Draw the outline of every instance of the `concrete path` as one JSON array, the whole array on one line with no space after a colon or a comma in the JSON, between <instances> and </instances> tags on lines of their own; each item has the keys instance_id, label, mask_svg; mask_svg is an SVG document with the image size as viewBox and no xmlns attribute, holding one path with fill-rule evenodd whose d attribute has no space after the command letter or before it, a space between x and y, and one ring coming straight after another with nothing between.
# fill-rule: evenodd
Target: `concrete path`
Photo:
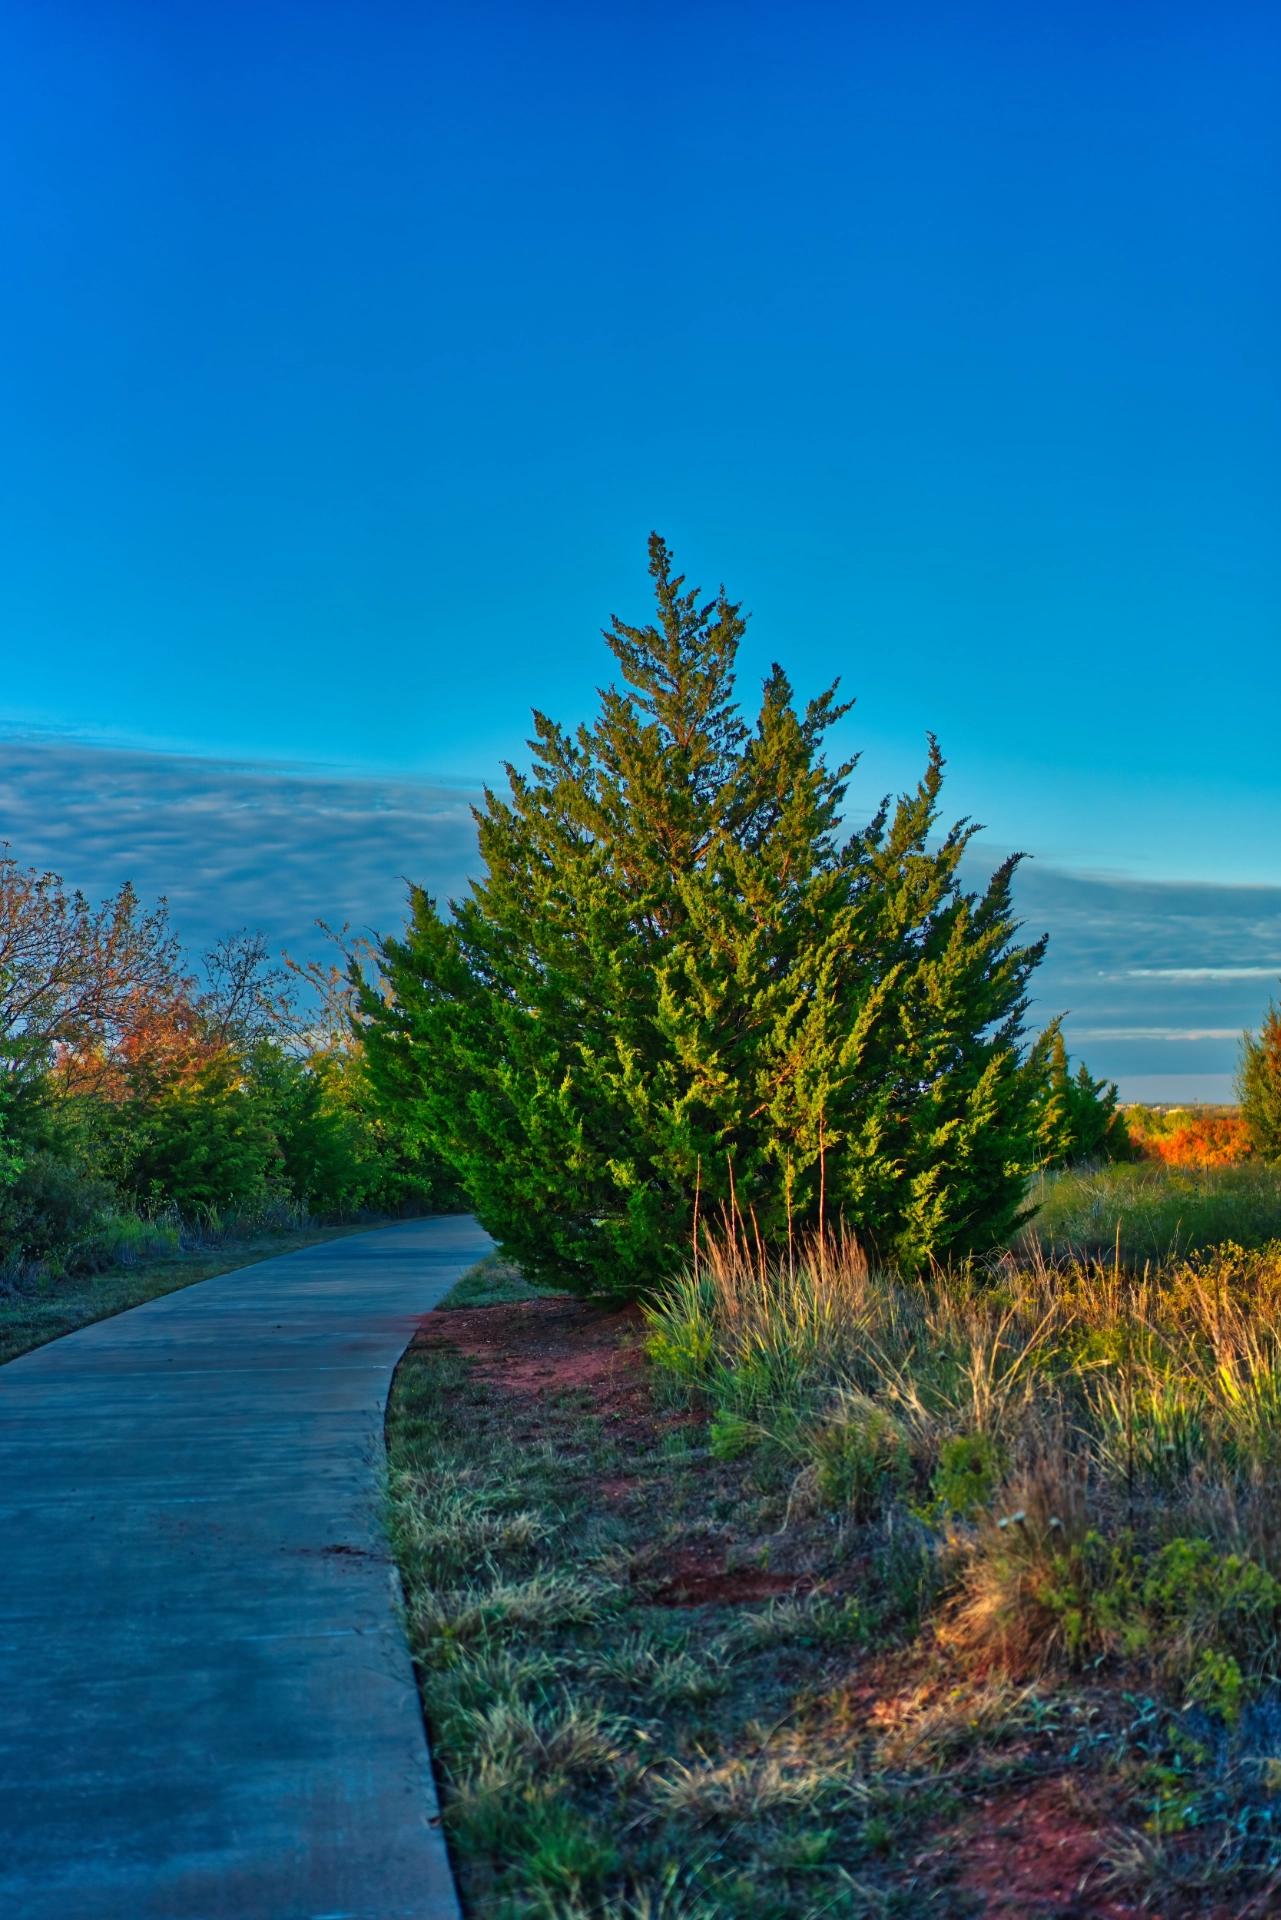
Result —
<instances>
[{"instance_id":1,"label":"concrete path","mask_svg":"<svg viewBox=\"0 0 1281 1920\"><path fill-rule=\"evenodd\" d=\"M396 1610L400 1592L379 1521L383 1410L390 1377L416 1321L491 1244L472 1220L447 1218L348 1237L211 1279L65 1337L0 1368L0 1915L5 1920L452 1920L457 1915L408 1652Z\"/></svg>"}]
</instances>

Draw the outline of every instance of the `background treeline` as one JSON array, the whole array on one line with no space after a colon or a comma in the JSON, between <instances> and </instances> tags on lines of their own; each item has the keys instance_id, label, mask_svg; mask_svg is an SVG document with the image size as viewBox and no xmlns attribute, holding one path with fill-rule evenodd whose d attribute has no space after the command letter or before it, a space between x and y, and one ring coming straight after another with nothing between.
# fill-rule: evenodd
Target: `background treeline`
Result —
<instances>
[{"instance_id":1,"label":"background treeline","mask_svg":"<svg viewBox=\"0 0 1281 1920\"><path fill-rule=\"evenodd\" d=\"M194 1236L216 1237L255 1225L424 1209L451 1202L453 1193L370 1094L362 1052L347 1013L352 989L344 966L274 966L262 938L244 933L221 940L195 968L186 961L162 904L146 910L128 885L96 907L54 875L24 867L7 851L0 860L0 1273L9 1281L139 1258Z\"/></svg>"},{"instance_id":2,"label":"background treeline","mask_svg":"<svg viewBox=\"0 0 1281 1920\"><path fill-rule=\"evenodd\" d=\"M1138 1153L1143 1159L1171 1166L1210 1168L1235 1164L1250 1158L1255 1150L1245 1116L1239 1108L1219 1106L1161 1107L1134 1105L1124 1109L1124 1120Z\"/></svg>"}]
</instances>

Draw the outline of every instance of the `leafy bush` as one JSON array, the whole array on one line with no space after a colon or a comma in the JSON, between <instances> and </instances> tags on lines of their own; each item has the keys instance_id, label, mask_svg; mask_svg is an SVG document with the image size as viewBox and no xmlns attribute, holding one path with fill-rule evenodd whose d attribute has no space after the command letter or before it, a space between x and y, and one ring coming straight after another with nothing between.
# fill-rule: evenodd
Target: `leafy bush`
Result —
<instances>
[{"instance_id":1,"label":"leafy bush","mask_svg":"<svg viewBox=\"0 0 1281 1920\"><path fill-rule=\"evenodd\" d=\"M1129 1541L1111 1540L1068 1510L1067 1520L1020 1488L1020 1504L985 1523L967 1556L959 1603L946 1628L951 1645L989 1659L994 1656L1023 1672L1059 1661L1076 1668L1112 1652L1142 1653L1148 1645L1148 1628L1134 1605L1135 1575Z\"/></svg>"},{"instance_id":2,"label":"leafy bush","mask_svg":"<svg viewBox=\"0 0 1281 1920\"><path fill-rule=\"evenodd\" d=\"M348 983L338 968L273 966L264 937L246 931L221 939L190 972L162 903L147 911L127 884L97 909L54 874L22 867L0 847L0 1270L10 1276L126 1264L195 1231L207 1241L243 1227L297 1222L311 1210L339 1215L370 1206L392 1211L450 1198L371 1098ZM298 1020L291 973L319 991L316 1027Z\"/></svg>"},{"instance_id":3,"label":"leafy bush","mask_svg":"<svg viewBox=\"0 0 1281 1920\"><path fill-rule=\"evenodd\" d=\"M1250 1559L1233 1552L1222 1556L1206 1538L1175 1538L1160 1551L1146 1573L1141 1590L1142 1605L1162 1636L1164 1657L1177 1671L1199 1670L1203 1690L1212 1676L1222 1688L1226 1679L1223 1660L1231 1660L1237 1679L1228 1688L1239 1696L1248 1683L1244 1677L1274 1670L1281 1616L1281 1584L1270 1572Z\"/></svg>"},{"instance_id":4,"label":"leafy bush","mask_svg":"<svg viewBox=\"0 0 1281 1920\"><path fill-rule=\"evenodd\" d=\"M153 1260L176 1255L182 1248L182 1232L174 1220L141 1218L136 1215L116 1212L109 1215L95 1227L83 1245L82 1264L95 1270L111 1267L131 1267Z\"/></svg>"},{"instance_id":5,"label":"leafy bush","mask_svg":"<svg viewBox=\"0 0 1281 1920\"><path fill-rule=\"evenodd\" d=\"M271 1177L304 1206L340 1213L359 1207L377 1177L358 1116L331 1096L333 1076L273 1045L257 1049L251 1063L250 1089L275 1143L276 1161Z\"/></svg>"},{"instance_id":6,"label":"leafy bush","mask_svg":"<svg viewBox=\"0 0 1281 1920\"><path fill-rule=\"evenodd\" d=\"M280 1182L281 1156L264 1107L253 1091L239 1084L232 1062L222 1061L196 1082L169 1092L138 1113L126 1178L131 1191L144 1203L169 1203L187 1218L216 1213L251 1214Z\"/></svg>"},{"instance_id":7,"label":"leafy bush","mask_svg":"<svg viewBox=\"0 0 1281 1920\"><path fill-rule=\"evenodd\" d=\"M51 1260L73 1263L78 1251L95 1230L103 1226L111 1214L116 1197L110 1184L45 1150L31 1154L0 1192L0 1256L11 1266Z\"/></svg>"},{"instance_id":8,"label":"leafy bush","mask_svg":"<svg viewBox=\"0 0 1281 1920\"><path fill-rule=\"evenodd\" d=\"M1050 1514L1032 1492L1016 1510L987 1523L968 1555L959 1600L946 1630L953 1645L996 1654L1023 1671L1060 1660L1077 1667L1108 1653L1148 1657L1190 1699L1235 1720L1245 1699L1275 1668L1281 1610L1281 1583L1263 1567L1243 1555L1222 1553L1206 1538L1175 1537L1146 1558L1141 1543L1127 1530L1109 1539L1097 1526L1083 1523L1081 1504L1064 1503L1064 1516Z\"/></svg>"},{"instance_id":9,"label":"leafy bush","mask_svg":"<svg viewBox=\"0 0 1281 1920\"><path fill-rule=\"evenodd\" d=\"M1253 1147L1243 1114L1233 1109L1203 1107L1156 1109L1138 1105L1126 1108L1123 1118L1137 1155L1175 1167L1209 1167L1233 1165L1249 1157Z\"/></svg>"},{"instance_id":10,"label":"leafy bush","mask_svg":"<svg viewBox=\"0 0 1281 1920\"><path fill-rule=\"evenodd\" d=\"M990 1503L1006 1465L1000 1450L990 1434L983 1431L956 1435L942 1442L931 1481L932 1506L931 1517L943 1521L950 1515L963 1520L972 1519Z\"/></svg>"}]
</instances>

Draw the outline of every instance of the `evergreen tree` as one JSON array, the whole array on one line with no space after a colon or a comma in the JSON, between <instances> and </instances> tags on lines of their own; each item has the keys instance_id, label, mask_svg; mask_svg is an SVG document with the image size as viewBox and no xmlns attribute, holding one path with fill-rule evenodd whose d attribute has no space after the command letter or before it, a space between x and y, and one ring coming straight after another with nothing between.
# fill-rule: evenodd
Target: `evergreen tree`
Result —
<instances>
[{"instance_id":1,"label":"evergreen tree","mask_svg":"<svg viewBox=\"0 0 1281 1920\"><path fill-rule=\"evenodd\" d=\"M248 1082L275 1141L278 1157L277 1177L289 1195L314 1212L341 1213L361 1206L371 1181L371 1169L362 1161L362 1138L354 1116L329 1098L324 1069L290 1054L276 1044L262 1043L255 1048L248 1064Z\"/></svg>"},{"instance_id":2,"label":"evergreen tree","mask_svg":"<svg viewBox=\"0 0 1281 1920\"><path fill-rule=\"evenodd\" d=\"M596 1290L631 1291L653 1283L688 1253L694 1212L737 1202L766 1241L841 1216L874 1250L913 1265L990 1248L1018 1224L1026 1175L1037 1162L1040 1077L1021 1057L1027 982L1045 943L1019 944L1010 895L1016 859L1006 860L980 894L963 890L959 866L975 829L965 820L936 837L944 762L933 739L920 785L845 838L838 821L854 760L828 765L823 737L848 710L832 688L801 708L775 666L751 728L734 702L734 663L745 620L723 593L706 603L674 571L657 535L649 547L658 618L645 628L614 621L605 635L624 682L603 692L597 720L570 733L536 712L530 772L507 768L508 795L487 791L476 816L485 875L448 918L417 888L407 931L380 948L388 995L365 986L360 999L370 1080L426 1149L443 1155L484 1223L529 1270Z\"/></svg>"},{"instance_id":3,"label":"evergreen tree","mask_svg":"<svg viewBox=\"0 0 1281 1920\"><path fill-rule=\"evenodd\" d=\"M252 1087L245 1085L237 1062L229 1055L214 1059L198 1077L180 1083L121 1119L128 1130L128 1164L123 1184L143 1201L173 1204L185 1218L212 1210L222 1214L250 1213L280 1186L280 1155L264 1104Z\"/></svg>"},{"instance_id":4,"label":"evergreen tree","mask_svg":"<svg viewBox=\"0 0 1281 1920\"><path fill-rule=\"evenodd\" d=\"M1063 1037L1056 1022L1043 1038L1044 1078L1039 1129L1043 1161L1046 1167L1064 1167L1102 1159L1111 1160L1132 1159L1136 1154L1126 1123L1118 1108L1118 1090L1115 1084L1092 1076L1083 1062L1073 1075Z\"/></svg>"},{"instance_id":5,"label":"evergreen tree","mask_svg":"<svg viewBox=\"0 0 1281 1920\"><path fill-rule=\"evenodd\" d=\"M1253 1151L1266 1161L1281 1163L1281 1008L1271 1001L1258 1035L1247 1033L1243 1036L1238 1082L1238 1092L1246 1128Z\"/></svg>"}]
</instances>

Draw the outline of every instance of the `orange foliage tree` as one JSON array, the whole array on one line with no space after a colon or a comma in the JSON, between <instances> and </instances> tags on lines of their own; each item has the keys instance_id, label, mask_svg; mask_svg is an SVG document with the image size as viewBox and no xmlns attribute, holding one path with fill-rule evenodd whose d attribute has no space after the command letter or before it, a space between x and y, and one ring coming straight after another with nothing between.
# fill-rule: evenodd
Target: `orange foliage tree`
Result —
<instances>
[{"instance_id":1,"label":"orange foliage tree","mask_svg":"<svg viewBox=\"0 0 1281 1920\"><path fill-rule=\"evenodd\" d=\"M1138 1107L1127 1110L1125 1117L1136 1145L1145 1157L1167 1165L1202 1167L1229 1165L1247 1158L1251 1150L1250 1136L1240 1112L1228 1109L1175 1109L1164 1111Z\"/></svg>"}]
</instances>

